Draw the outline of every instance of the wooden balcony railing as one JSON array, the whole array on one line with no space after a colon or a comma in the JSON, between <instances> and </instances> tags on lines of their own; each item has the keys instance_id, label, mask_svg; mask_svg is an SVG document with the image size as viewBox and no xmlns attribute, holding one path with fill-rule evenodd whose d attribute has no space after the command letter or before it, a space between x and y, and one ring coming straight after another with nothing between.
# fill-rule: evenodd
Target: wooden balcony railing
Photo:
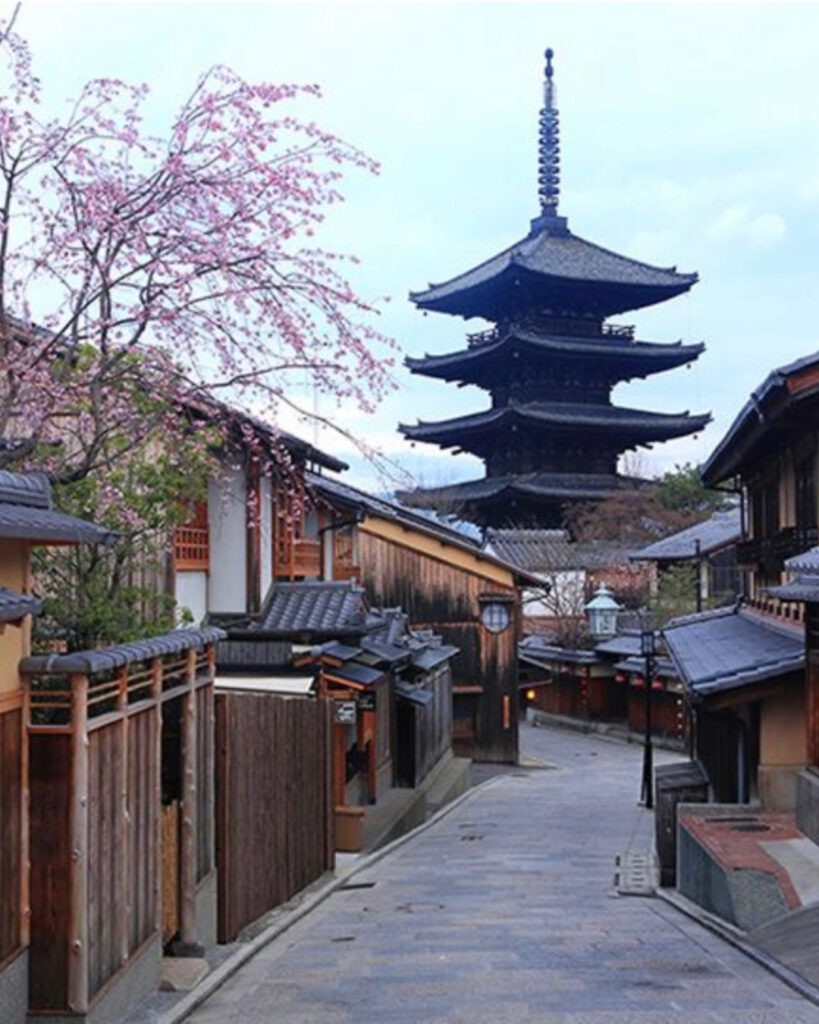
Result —
<instances>
[{"instance_id":1,"label":"wooden balcony railing","mask_svg":"<svg viewBox=\"0 0 819 1024\"><path fill-rule=\"evenodd\" d=\"M293 548L292 563L294 576L312 577L321 575L321 542L317 539L302 539L293 540Z\"/></svg>"},{"instance_id":2,"label":"wooden balcony railing","mask_svg":"<svg viewBox=\"0 0 819 1024\"><path fill-rule=\"evenodd\" d=\"M782 571L786 559L801 553L818 543L819 533L816 528L791 526L783 528L771 537L753 538L737 545L737 561L739 566L754 569L768 575L773 575Z\"/></svg>"},{"instance_id":3,"label":"wooden balcony railing","mask_svg":"<svg viewBox=\"0 0 819 1024\"><path fill-rule=\"evenodd\" d=\"M361 567L346 561L336 560L333 566L333 580L340 581L354 580L361 581Z\"/></svg>"}]
</instances>

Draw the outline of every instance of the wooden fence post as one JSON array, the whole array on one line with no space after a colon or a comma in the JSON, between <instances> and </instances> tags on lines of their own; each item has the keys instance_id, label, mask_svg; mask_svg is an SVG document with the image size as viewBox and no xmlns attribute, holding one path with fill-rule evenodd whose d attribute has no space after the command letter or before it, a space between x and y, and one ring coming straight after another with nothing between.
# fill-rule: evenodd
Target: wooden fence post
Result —
<instances>
[{"instance_id":1,"label":"wooden fence post","mask_svg":"<svg viewBox=\"0 0 819 1024\"><path fill-rule=\"evenodd\" d=\"M71 840L71 875L72 893L69 934L70 951L68 981L68 1003L71 1010L77 1013L85 1013L88 1009L89 970L88 927L88 786L89 782L88 759L88 678L84 675L70 675L72 699L72 720L71 743L72 750L70 818Z\"/></svg>"},{"instance_id":2,"label":"wooden fence post","mask_svg":"<svg viewBox=\"0 0 819 1024\"><path fill-rule=\"evenodd\" d=\"M28 727L31 713L30 696L30 679L24 676L22 680L21 769L21 826L20 921L20 943L25 948L30 945L31 918L30 877L31 870L30 851L30 824L29 743Z\"/></svg>"},{"instance_id":3,"label":"wooden fence post","mask_svg":"<svg viewBox=\"0 0 819 1024\"><path fill-rule=\"evenodd\" d=\"M153 657L151 661L151 696L154 702L153 715L154 743L152 773L154 792L154 811L155 817L154 826L153 863L149 866L153 877L154 921L154 930L161 935L163 926L162 873L162 731L162 707L163 665L161 657Z\"/></svg>"},{"instance_id":4,"label":"wooden fence post","mask_svg":"<svg viewBox=\"0 0 819 1024\"><path fill-rule=\"evenodd\" d=\"M122 964L128 960L130 948L129 935L129 923L133 909L129 897L131 889L129 883L129 861L130 819L128 806L129 722L127 714L129 670L127 665L122 667L119 674L119 688L117 698L117 708L122 717L120 725L121 738L120 811L121 819L115 833L116 862L119 866L120 897L117 902L121 909L120 930L120 957Z\"/></svg>"},{"instance_id":5,"label":"wooden fence post","mask_svg":"<svg viewBox=\"0 0 819 1024\"><path fill-rule=\"evenodd\" d=\"M199 943L196 921L197 827L197 714L195 680L196 676L196 650L190 649L186 656L188 689L183 698L182 758L183 763L182 828L181 833L180 870L181 902L180 938L183 948L194 950Z\"/></svg>"}]
</instances>

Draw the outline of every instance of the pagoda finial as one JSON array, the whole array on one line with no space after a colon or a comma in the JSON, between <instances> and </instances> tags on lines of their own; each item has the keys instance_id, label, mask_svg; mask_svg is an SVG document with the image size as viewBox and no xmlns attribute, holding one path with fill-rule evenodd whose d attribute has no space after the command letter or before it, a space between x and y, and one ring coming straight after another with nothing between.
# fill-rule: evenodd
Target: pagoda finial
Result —
<instances>
[{"instance_id":1,"label":"pagoda finial","mask_svg":"<svg viewBox=\"0 0 819 1024\"><path fill-rule=\"evenodd\" d=\"M542 214L554 216L557 214L560 175L559 154L559 115L555 105L556 93L553 78L554 71L552 66L553 50L549 48L545 50L544 105L539 117L539 162L538 189Z\"/></svg>"}]
</instances>

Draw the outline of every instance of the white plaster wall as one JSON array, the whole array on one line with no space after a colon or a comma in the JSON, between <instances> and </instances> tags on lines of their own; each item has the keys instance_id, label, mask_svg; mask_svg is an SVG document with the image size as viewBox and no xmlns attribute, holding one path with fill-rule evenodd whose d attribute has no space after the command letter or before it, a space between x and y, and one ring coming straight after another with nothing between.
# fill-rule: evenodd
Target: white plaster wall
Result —
<instances>
[{"instance_id":1,"label":"white plaster wall","mask_svg":"<svg viewBox=\"0 0 819 1024\"><path fill-rule=\"evenodd\" d=\"M246 487L244 471L240 468L223 467L218 477L210 480L208 491L208 514L210 537L210 570L208 592L208 611L213 612L246 613L247 586L246 545Z\"/></svg>"},{"instance_id":2,"label":"white plaster wall","mask_svg":"<svg viewBox=\"0 0 819 1024\"><path fill-rule=\"evenodd\" d=\"M526 588L523 593L523 615L529 617L561 616L582 614L585 598L585 570L566 570L543 576L544 580L550 587L550 594L544 598L541 591Z\"/></svg>"},{"instance_id":3,"label":"white plaster wall","mask_svg":"<svg viewBox=\"0 0 819 1024\"><path fill-rule=\"evenodd\" d=\"M177 571L175 582L175 596L177 604L177 623L183 624L183 612L186 608L193 617L193 623L197 625L201 623L207 611L208 587L208 574L204 571Z\"/></svg>"},{"instance_id":4,"label":"white plaster wall","mask_svg":"<svg viewBox=\"0 0 819 1024\"><path fill-rule=\"evenodd\" d=\"M270 479L262 474L260 482L261 520L261 599L264 601L273 580L273 526L272 487Z\"/></svg>"}]
</instances>

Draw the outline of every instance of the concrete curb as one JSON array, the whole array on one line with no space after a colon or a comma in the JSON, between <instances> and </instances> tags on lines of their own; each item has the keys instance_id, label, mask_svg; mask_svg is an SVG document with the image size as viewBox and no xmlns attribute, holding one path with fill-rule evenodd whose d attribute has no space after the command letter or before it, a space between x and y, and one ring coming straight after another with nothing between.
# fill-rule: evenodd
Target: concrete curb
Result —
<instances>
[{"instance_id":1,"label":"concrete curb","mask_svg":"<svg viewBox=\"0 0 819 1024\"><path fill-rule=\"evenodd\" d=\"M762 950L754 946L746 940L744 932L707 911L674 890L659 888L655 890L657 896L665 902L726 941L773 974L783 982L813 1004L819 1006L819 988L815 987L803 977Z\"/></svg>"},{"instance_id":2,"label":"concrete curb","mask_svg":"<svg viewBox=\"0 0 819 1024\"><path fill-rule=\"evenodd\" d=\"M285 913L253 939L244 944L203 979L201 983L158 1018L156 1024L178 1024L182 1021L226 982L252 957L303 918L348 882L350 878L364 871L434 825L448 814L481 792L498 783L505 775L499 775L471 788L437 811L426 821L355 863L351 869L340 876L333 879L293 909Z\"/></svg>"}]
</instances>

